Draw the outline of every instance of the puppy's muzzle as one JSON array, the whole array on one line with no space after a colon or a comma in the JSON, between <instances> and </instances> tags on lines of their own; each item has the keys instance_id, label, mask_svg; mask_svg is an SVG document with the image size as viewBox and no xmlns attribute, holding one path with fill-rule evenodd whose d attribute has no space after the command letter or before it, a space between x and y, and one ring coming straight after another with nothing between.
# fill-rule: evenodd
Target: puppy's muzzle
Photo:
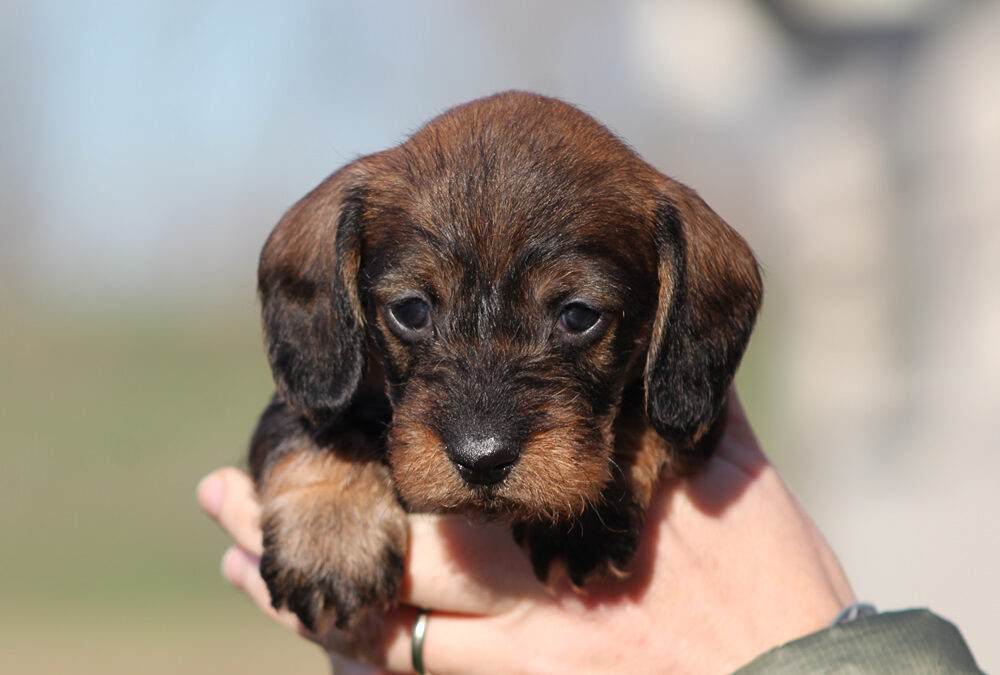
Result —
<instances>
[{"instance_id":1,"label":"puppy's muzzle","mask_svg":"<svg viewBox=\"0 0 1000 675\"><path fill-rule=\"evenodd\" d=\"M449 440L446 444L446 451L449 458L464 480L471 485L486 486L498 484L505 479L520 456L520 444L508 438L496 435L477 435L463 434Z\"/></svg>"}]
</instances>

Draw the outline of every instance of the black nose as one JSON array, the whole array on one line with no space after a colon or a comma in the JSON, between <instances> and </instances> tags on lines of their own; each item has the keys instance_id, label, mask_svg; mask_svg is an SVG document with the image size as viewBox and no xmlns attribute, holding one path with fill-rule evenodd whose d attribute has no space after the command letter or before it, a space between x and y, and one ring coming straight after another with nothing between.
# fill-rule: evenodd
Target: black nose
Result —
<instances>
[{"instance_id":1,"label":"black nose","mask_svg":"<svg viewBox=\"0 0 1000 675\"><path fill-rule=\"evenodd\" d=\"M447 451L451 460L465 481L474 485L493 485L504 480L519 457L520 451L517 443L494 436L482 437L463 436L448 444Z\"/></svg>"}]
</instances>

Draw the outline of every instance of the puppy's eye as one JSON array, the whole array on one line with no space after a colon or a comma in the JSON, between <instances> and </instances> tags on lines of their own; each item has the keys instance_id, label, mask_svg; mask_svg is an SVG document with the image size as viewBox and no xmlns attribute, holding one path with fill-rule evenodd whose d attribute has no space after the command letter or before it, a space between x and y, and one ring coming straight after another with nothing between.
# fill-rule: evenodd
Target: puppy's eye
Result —
<instances>
[{"instance_id":1,"label":"puppy's eye","mask_svg":"<svg viewBox=\"0 0 1000 675\"><path fill-rule=\"evenodd\" d=\"M571 303L564 308L559 321L559 326L569 333L578 335L586 332L592 329L600 320L602 316L600 312L581 303Z\"/></svg>"},{"instance_id":2,"label":"puppy's eye","mask_svg":"<svg viewBox=\"0 0 1000 675\"><path fill-rule=\"evenodd\" d=\"M430 310L426 301L417 297L410 297L397 302L389 306L388 313L391 320L390 324L401 337L417 337L417 334L423 333L430 325Z\"/></svg>"}]
</instances>

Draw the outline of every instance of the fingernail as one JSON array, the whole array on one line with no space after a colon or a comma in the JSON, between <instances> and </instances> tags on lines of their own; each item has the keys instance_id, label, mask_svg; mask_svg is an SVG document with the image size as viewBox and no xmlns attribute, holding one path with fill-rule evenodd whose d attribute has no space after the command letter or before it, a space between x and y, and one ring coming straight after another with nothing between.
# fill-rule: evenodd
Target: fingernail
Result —
<instances>
[{"instance_id":1,"label":"fingernail","mask_svg":"<svg viewBox=\"0 0 1000 675\"><path fill-rule=\"evenodd\" d=\"M202 479L197 488L198 499L203 510L213 517L217 518L221 511L225 490L225 484L221 477L213 473Z\"/></svg>"}]
</instances>

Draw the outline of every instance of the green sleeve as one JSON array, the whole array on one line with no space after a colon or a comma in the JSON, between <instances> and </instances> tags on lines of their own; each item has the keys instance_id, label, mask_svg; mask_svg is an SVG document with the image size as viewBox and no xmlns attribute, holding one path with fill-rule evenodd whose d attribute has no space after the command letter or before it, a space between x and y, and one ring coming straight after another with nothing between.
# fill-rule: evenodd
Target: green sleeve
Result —
<instances>
[{"instance_id":1,"label":"green sleeve","mask_svg":"<svg viewBox=\"0 0 1000 675\"><path fill-rule=\"evenodd\" d=\"M860 675L868 674L917 673L969 673L982 674L958 629L949 622L924 609L879 614L822 630L776 648L758 657L737 671L734 675L829 673Z\"/></svg>"}]
</instances>

